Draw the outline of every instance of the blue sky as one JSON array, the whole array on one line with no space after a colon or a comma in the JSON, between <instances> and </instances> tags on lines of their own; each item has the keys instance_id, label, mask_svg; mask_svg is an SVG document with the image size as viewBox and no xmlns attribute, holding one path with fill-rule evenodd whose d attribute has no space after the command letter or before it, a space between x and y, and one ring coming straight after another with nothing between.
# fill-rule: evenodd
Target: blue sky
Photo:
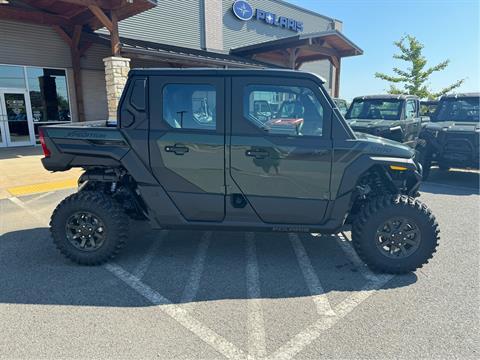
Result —
<instances>
[{"instance_id":1,"label":"blue sky","mask_svg":"<svg viewBox=\"0 0 480 360\"><path fill-rule=\"evenodd\" d=\"M356 95L383 93L388 87L387 83L374 77L375 71L391 73L391 67L402 64L391 58L396 49L392 42L399 39L405 34L413 35L425 45L424 54L428 61L427 65L434 65L445 59L450 59L451 63L443 72L433 73L430 84L434 91L450 85L458 79L467 78L459 91L465 92L480 91L479 59L480 27L480 0L474 0L361 0L287 0L292 3L343 21L343 33L364 50L364 55L342 59L341 97L351 100Z\"/></svg>"}]
</instances>

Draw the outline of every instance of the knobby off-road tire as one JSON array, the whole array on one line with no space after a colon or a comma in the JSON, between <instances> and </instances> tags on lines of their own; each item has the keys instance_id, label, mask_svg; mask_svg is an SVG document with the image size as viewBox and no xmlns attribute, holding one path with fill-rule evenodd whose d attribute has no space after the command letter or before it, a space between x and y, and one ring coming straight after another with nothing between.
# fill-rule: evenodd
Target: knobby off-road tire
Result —
<instances>
[{"instance_id":1,"label":"knobby off-road tire","mask_svg":"<svg viewBox=\"0 0 480 360\"><path fill-rule=\"evenodd\" d=\"M414 271L428 262L436 251L439 239L439 227L434 216L428 207L420 201L404 195L385 195L371 200L362 210L352 226L352 240L354 248L361 259L374 271L398 274Z\"/></svg>"},{"instance_id":2,"label":"knobby off-road tire","mask_svg":"<svg viewBox=\"0 0 480 360\"><path fill-rule=\"evenodd\" d=\"M113 259L125 245L128 237L128 217L118 203L110 197L100 192L92 191L84 191L69 196L60 203L53 212L50 223L50 230L55 244L62 254L74 262L83 265L99 265Z\"/></svg>"}]
</instances>

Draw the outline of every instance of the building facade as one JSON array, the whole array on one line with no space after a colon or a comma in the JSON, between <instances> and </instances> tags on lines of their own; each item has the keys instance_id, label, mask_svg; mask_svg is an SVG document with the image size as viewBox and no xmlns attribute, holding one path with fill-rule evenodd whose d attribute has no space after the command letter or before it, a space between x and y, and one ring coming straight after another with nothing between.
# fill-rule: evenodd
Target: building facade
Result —
<instances>
[{"instance_id":1,"label":"building facade","mask_svg":"<svg viewBox=\"0 0 480 360\"><path fill-rule=\"evenodd\" d=\"M281 0L113 0L1 0L0 8L0 147L35 144L38 125L78 121L100 120L115 117L115 107L129 68L144 67L283 67L315 72L324 78L331 94L338 96L341 57L358 55L363 52L342 34L342 22L293 5Z\"/></svg>"}]
</instances>

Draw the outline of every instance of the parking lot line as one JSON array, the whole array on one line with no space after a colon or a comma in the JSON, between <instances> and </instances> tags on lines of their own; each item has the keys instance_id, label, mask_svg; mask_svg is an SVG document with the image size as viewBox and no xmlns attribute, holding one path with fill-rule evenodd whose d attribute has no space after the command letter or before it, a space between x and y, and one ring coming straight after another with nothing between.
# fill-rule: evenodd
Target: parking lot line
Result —
<instances>
[{"instance_id":1,"label":"parking lot line","mask_svg":"<svg viewBox=\"0 0 480 360\"><path fill-rule=\"evenodd\" d=\"M290 233L289 238L295 252L299 264L317 310L317 313L322 316L334 316L335 314L331 307L326 294L314 269L303 245L298 235L294 233Z\"/></svg>"},{"instance_id":2,"label":"parking lot line","mask_svg":"<svg viewBox=\"0 0 480 360\"><path fill-rule=\"evenodd\" d=\"M304 349L321 336L322 333L332 327L350 313L363 302L373 295L389 281L395 276L385 274L381 275L377 275L367 269L364 274L368 274L367 278L370 279L361 290L348 297L339 304L333 309L336 315L329 317L323 317L307 328L303 331L299 333L281 347L267 359L271 360L289 360L293 358ZM345 251L348 243L340 246L349 257L354 252ZM362 268L364 263L360 264L354 256L351 260L356 266L361 265Z\"/></svg>"},{"instance_id":3,"label":"parking lot line","mask_svg":"<svg viewBox=\"0 0 480 360\"><path fill-rule=\"evenodd\" d=\"M186 285L183 292L181 299L181 303L188 303L194 300L198 292L203 271L206 257L212 235L212 231L206 231L202 236L199 243L197 251L194 258L190 274L189 280Z\"/></svg>"},{"instance_id":4,"label":"parking lot line","mask_svg":"<svg viewBox=\"0 0 480 360\"><path fill-rule=\"evenodd\" d=\"M345 235L343 233L337 234L336 238L337 242L348 258L356 267L362 276L369 280L376 281L378 280L378 276L370 270L362 260L358 256L354 249Z\"/></svg>"},{"instance_id":5,"label":"parking lot line","mask_svg":"<svg viewBox=\"0 0 480 360\"><path fill-rule=\"evenodd\" d=\"M30 195L30 194L47 192L64 189L76 188L78 180L77 178L68 179L59 181L20 186L8 188L7 191L13 196L21 196Z\"/></svg>"},{"instance_id":6,"label":"parking lot line","mask_svg":"<svg viewBox=\"0 0 480 360\"><path fill-rule=\"evenodd\" d=\"M187 310L178 305L174 305L171 301L160 294L145 284L139 279L118 265L113 263L104 265L104 268L110 272L116 277L154 305L160 305L158 309L172 318L185 328L193 333L203 341L222 354L229 359L237 359L254 360L249 356L226 339L191 316Z\"/></svg>"},{"instance_id":7,"label":"parking lot line","mask_svg":"<svg viewBox=\"0 0 480 360\"><path fill-rule=\"evenodd\" d=\"M41 216L36 212L32 210L31 210L30 206L23 202L23 201L16 197L9 197L8 200L15 204L24 210L31 216L41 224L44 226L48 226L48 220Z\"/></svg>"},{"instance_id":8,"label":"parking lot line","mask_svg":"<svg viewBox=\"0 0 480 360\"><path fill-rule=\"evenodd\" d=\"M168 230L161 230L160 238L153 241L152 244L146 254L143 258L138 264L134 271L133 270L133 275L140 279L142 279L148 269L156 254L159 249L162 245L164 238L168 235Z\"/></svg>"},{"instance_id":9,"label":"parking lot line","mask_svg":"<svg viewBox=\"0 0 480 360\"><path fill-rule=\"evenodd\" d=\"M246 270L247 292L247 296L249 299L247 303L248 309L247 330L248 328L248 353L256 358L264 358L266 355L266 344L265 327L262 309L261 299L260 301L261 293L260 282L255 241L254 242L255 235L251 232L245 233L246 245Z\"/></svg>"}]
</instances>

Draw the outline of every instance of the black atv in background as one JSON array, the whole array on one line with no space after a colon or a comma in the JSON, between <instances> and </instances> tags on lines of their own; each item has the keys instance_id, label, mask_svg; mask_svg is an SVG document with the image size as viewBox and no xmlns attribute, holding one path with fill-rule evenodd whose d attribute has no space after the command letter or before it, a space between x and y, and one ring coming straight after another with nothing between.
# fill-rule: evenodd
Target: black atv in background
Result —
<instances>
[{"instance_id":1,"label":"black atv in background","mask_svg":"<svg viewBox=\"0 0 480 360\"><path fill-rule=\"evenodd\" d=\"M332 98L333 101L337 107L340 113L344 116L345 116L348 110L348 104L346 100L344 99L336 98Z\"/></svg>"},{"instance_id":2,"label":"black atv in background","mask_svg":"<svg viewBox=\"0 0 480 360\"><path fill-rule=\"evenodd\" d=\"M351 128L355 131L378 136L403 143L415 149L422 124L419 114L420 104L418 97L407 95L373 95L357 97L353 100L345 117Z\"/></svg>"},{"instance_id":3,"label":"black atv in background","mask_svg":"<svg viewBox=\"0 0 480 360\"><path fill-rule=\"evenodd\" d=\"M427 100L425 101L420 101L420 115L422 118L426 118L430 119L435 112L439 102L438 100Z\"/></svg>"},{"instance_id":4,"label":"black atv in background","mask_svg":"<svg viewBox=\"0 0 480 360\"><path fill-rule=\"evenodd\" d=\"M468 168L479 169L479 153L480 117L479 113L480 93L470 93L465 94L446 95L441 98L435 112L431 117L431 122L425 125L420 134L419 144L417 148L419 155L419 160L422 164L423 168L423 179L427 179L432 165L438 165L441 170L447 170L451 168Z\"/></svg>"}]
</instances>

